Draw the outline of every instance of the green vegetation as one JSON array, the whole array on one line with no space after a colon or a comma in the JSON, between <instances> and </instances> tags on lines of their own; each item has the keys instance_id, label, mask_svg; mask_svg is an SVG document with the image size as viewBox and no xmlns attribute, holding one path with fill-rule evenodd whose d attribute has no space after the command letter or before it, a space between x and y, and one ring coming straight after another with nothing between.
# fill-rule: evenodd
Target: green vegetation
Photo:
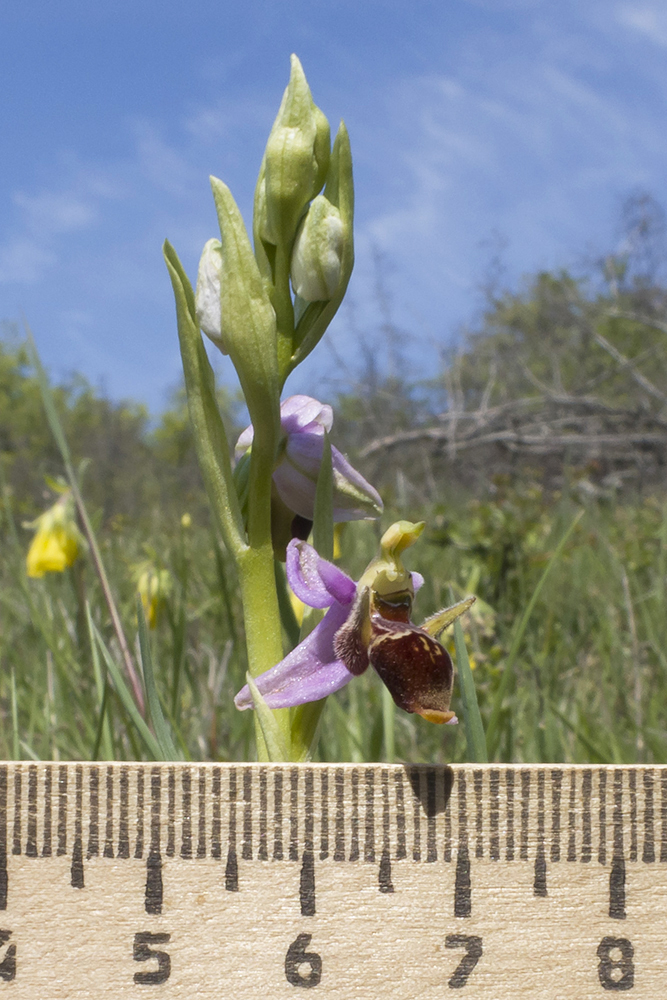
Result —
<instances>
[{"instance_id":1,"label":"green vegetation","mask_svg":"<svg viewBox=\"0 0 667 1000\"><path fill-rule=\"evenodd\" d=\"M664 692L667 684L667 508L663 470L667 428L667 327L663 323L667 293L657 281L632 272L631 261L607 261L611 282L599 289L564 274L538 275L520 292L492 297L484 322L427 386L384 374L346 390L335 407L334 440L382 491L387 505L382 523L354 522L342 529L340 563L355 579L372 557L383 529L399 517L427 520L427 531L405 560L426 578L416 602L415 622L471 592L479 601L462 620L491 761L667 762ZM63 477L63 464L44 415L37 381L24 347L8 336L0 347L0 467L2 478L0 593L0 755L4 758L148 759L162 753L171 738L183 759L247 760L253 753L252 713L237 713L231 699L244 683L247 668L238 585L233 564L211 526L199 477L182 393L153 428L143 407L108 402L80 378L54 392L56 403L134 661L143 666L149 725L133 721L118 666L122 654L95 568L87 554L66 571L28 579L25 562L31 534L22 527L56 499L46 479ZM468 759L464 726L440 728L396 709L372 669L326 701L317 756L323 760L400 760L444 762ZM143 573L161 580L143 604L150 629L137 625L137 589ZM219 394L231 441L236 431L234 400ZM455 655L452 629L444 641Z\"/></svg>"}]
</instances>

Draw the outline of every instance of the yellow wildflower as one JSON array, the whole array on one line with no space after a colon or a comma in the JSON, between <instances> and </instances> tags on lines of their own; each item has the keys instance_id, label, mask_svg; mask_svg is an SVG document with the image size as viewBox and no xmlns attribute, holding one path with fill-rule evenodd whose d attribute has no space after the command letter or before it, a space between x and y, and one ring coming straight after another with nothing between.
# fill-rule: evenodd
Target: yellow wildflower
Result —
<instances>
[{"instance_id":1,"label":"yellow wildflower","mask_svg":"<svg viewBox=\"0 0 667 1000\"><path fill-rule=\"evenodd\" d=\"M81 549L85 547L85 541L76 524L74 502L71 494L68 490L46 511L33 522L26 524L25 527L35 528L36 532L27 555L27 572L30 577L38 578L49 572L62 572L74 563Z\"/></svg>"},{"instance_id":2,"label":"yellow wildflower","mask_svg":"<svg viewBox=\"0 0 667 1000\"><path fill-rule=\"evenodd\" d=\"M144 564L139 569L137 584L137 592L141 598L146 621L150 629L154 629L157 624L158 613L166 598L171 590L172 584L170 573L165 569L158 570L153 564Z\"/></svg>"}]
</instances>

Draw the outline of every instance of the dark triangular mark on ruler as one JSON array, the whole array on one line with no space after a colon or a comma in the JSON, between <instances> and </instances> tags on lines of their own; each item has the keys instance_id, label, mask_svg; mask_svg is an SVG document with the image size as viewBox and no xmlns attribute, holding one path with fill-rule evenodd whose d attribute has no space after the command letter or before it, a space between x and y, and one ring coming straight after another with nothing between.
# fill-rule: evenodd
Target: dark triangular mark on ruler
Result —
<instances>
[{"instance_id":1,"label":"dark triangular mark on ruler","mask_svg":"<svg viewBox=\"0 0 667 1000\"><path fill-rule=\"evenodd\" d=\"M624 855L623 826L623 772L619 769L615 771L614 780L613 852L609 886L609 917L615 919L626 919L626 895L625 891L626 869Z\"/></svg>"},{"instance_id":2,"label":"dark triangular mark on ruler","mask_svg":"<svg viewBox=\"0 0 667 1000\"><path fill-rule=\"evenodd\" d=\"M300 876L300 907L302 916L314 916L316 912L315 887L314 856L312 851L304 851L302 865Z\"/></svg>"},{"instance_id":3,"label":"dark triangular mark on ruler","mask_svg":"<svg viewBox=\"0 0 667 1000\"><path fill-rule=\"evenodd\" d=\"M239 891L238 880L238 865L236 849L230 845L228 851L225 874L225 887L227 891Z\"/></svg>"},{"instance_id":4,"label":"dark triangular mark on ruler","mask_svg":"<svg viewBox=\"0 0 667 1000\"><path fill-rule=\"evenodd\" d=\"M150 849L147 859L147 874L145 896L145 911L149 914L161 914L162 910L163 894L162 865L161 855L158 850Z\"/></svg>"},{"instance_id":5,"label":"dark triangular mark on ruler","mask_svg":"<svg viewBox=\"0 0 667 1000\"><path fill-rule=\"evenodd\" d=\"M389 849L385 848L382 853L379 869L379 891L383 893L393 893L394 889L391 876L391 862Z\"/></svg>"}]
</instances>

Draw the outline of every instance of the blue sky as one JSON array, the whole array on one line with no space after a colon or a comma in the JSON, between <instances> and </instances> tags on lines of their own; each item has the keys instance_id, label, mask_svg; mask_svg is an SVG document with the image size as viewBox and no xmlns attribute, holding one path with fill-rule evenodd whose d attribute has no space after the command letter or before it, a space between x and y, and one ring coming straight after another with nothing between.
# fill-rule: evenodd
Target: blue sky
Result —
<instances>
[{"instance_id":1,"label":"blue sky","mask_svg":"<svg viewBox=\"0 0 667 1000\"><path fill-rule=\"evenodd\" d=\"M508 283L540 268L577 264L583 253L611 247L620 208L627 194L643 188L667 206L667 6L663 0L306 0L216 0L103 0L28 0L0 7L0 319L27 318L54 378L79 370L115 398L132 397L159 411L180 375L173 302L160 251L168 236L194 280L202 244L217 231L207 175L214 173L229 183L246 218L265 141L286 83L292 50L300 56L315 98L335 128L342 116L350 131L355 165L357 266L348 292L352 307L342 311L329 334L353 362L360 335L380 329L374 257L382 255L385 290L415 370L432 371L439 346L449 343L481 307L480 282L499 239ZM323 346L293 378L291 388L306 391L332 370L332 353Z\"/></svg>"}]
</instances>

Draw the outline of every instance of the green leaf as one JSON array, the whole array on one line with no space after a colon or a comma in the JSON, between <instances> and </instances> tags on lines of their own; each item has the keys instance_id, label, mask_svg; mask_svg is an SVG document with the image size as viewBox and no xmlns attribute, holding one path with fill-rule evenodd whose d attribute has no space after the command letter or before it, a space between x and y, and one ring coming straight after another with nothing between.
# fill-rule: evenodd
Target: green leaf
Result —
<instances>
[{"instance_id":1,"label":"green leaf","mask_svg":"<svg viewBox=\"0 0 667 1000\"><path fill-rule=\"evenodd\" d=\"M290 754L285 744L279 724L271 709L267 706L251 675L247 671L246 680L253 700L255 712L258 719L270 761L286 761L290 759Z\"/></svg>"},{"instance_id":2,"label":"green leaf","mask_svg":"<svg viewBox=\"0 0 667 1000\"><path fill-rule=\"evenodd\" d=\"M174 745L169 727L164 717L155 682L150 641L141 597L137 596L137 613L139 640L144 681L148 710L162 755L164 760L178 760L179 756Z\"/></svg>"},{"instance_id":3,"label":"green leaf","mask_svg":"<svg viewBox=\"0 0 667 1000\"><path fill-rule=\"evenodd\" d=\"M488 763L487 745L476 693L475 683L469 661L462 628L460 622L456 620L454 626L454 632L457 667L468 753L470 761L478 763Z\"/></svg>"},{"instance_id":4,"label":"green leaf","mask_svg":"<svg viewBox=\"0 0 667 1000\"><path fill-rule=\"evenodd\" d=\"M163 251L175 295L180 345L190 416L198 459L211 507L227 547L236 557L246 549L244 524L232 474L229 446L216 399L214 375L205 350L195 316L194 293L177 256L169 243L165 241Z\"/></svg>"}]
</instances>

